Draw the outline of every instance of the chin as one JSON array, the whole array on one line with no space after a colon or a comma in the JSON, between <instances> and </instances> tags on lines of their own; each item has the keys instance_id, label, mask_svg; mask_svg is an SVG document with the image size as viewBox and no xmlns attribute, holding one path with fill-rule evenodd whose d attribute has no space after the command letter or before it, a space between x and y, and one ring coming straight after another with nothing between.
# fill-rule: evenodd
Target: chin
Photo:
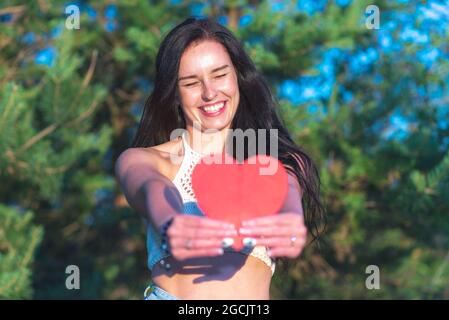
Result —
<instances>
[{"instance_id":1,"label":"chin","mask_svg":"<svg viewBox=\"0 0 449 320\"><path fill-rule=\"evenodd\" d=\"M205 132L207 130L218 130L216 131L224 130L228 128L230 128L230 124L225 124L221 125L203 125L202 124L201 131Z\"/></svg>"},{"instance_id":2,"label":"chin","mask_svg":"<svg viewBox=\"0 0 449 320\"><path fill-rule=\"evenodd\" d=\"M225 121L227 122L221 121L215 121L217 122L211 121L206 121L201 123L201 131L203 132L207 130L224 130L228 128L231 128L232 121Z\"/></svg>"}]
</instances>

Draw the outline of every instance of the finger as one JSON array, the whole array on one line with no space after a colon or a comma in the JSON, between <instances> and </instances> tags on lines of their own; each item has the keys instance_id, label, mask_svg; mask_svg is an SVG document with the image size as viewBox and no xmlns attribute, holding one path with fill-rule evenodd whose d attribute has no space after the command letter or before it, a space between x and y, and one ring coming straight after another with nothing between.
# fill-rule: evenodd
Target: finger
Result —
<instances>
[{"instance_id":1,"label":"finger","mask_svg":"<svg viewBox=\"0 0 449 320\"><path fill-rule=\"evenodd\" d=\"M178 248L191 250L200 249L218 249L222 247L223 243L223 239L219 238L196 239L182 238L175 238L170 240L170 246L172 250Z\"/></svg>"},{"instance_id":2,"label":"finger","mask_svg":"<svg viewBox=\"0 0 449 320\"><path fill-rule=\"evenodd\" d=\"M174 226L168 229L167 234L170 238L190 238L194 239L199 238L215 238L234 237L238 235L237 230L227 229L213 229L198 227L180 227Z\"/></svg>"},{"instance_id":3,"label":"finger","mask_svg":"<svg viewBox=\"0 0 449 320\"><path fill-rule=\"evenodd\" d=\"M268 236L275 237L279 237L286 236L284 237L299 236L304 236L307 231L305 227L277 227L271 226L267 227L263 226L264 227L244 227L239 229L239 234L247 236L258 237L263 237L261 236L270 237Z\"/></svg>"},{"instance_id":4,"label":"finger","mask_svg":"<svg viewBox=\"0 0 449 320\"><path fill-rule=\"evenodd\" d=\"M172 254L175 259L180 261L192 258L203 257L210 257L223 255L224 251L222 248L218 249L197 249L189 250L180 248L172 251Z\"/></svg>"},{"instance_id":5,"label":"finger","mask_svg":"<svg viewBox=\"0 0 449 320\"><path fill-rule=\"evenodd\" d=\"M298 248L303 248L306 241L305 237L297 238L293 243L290 237L271 237L269 238L256 238L256 241L257 245L264 246L268 247L272 249L279 248L284 248L289 249L293 247Z\"/></svg>"},{"instance_id":6,"label":"finger","mask_svg":"<svg viewBox=\"0 0 449 320\"><path fill-rule=\"evenodd\" d=\"M234 224L227 222L222 221L208 218L205 217L193 216L184 215L184 216L178 218L176 222L177 222L181 225L187 227L209 228L218 229L235 229L235 228Z\"/></svg>"},{"instance_id":7,"label":"finger","mask_svg":"<svg viewBox=\"0 0 449 320\"><path fill-rule=\"evenodd\" d=\"M251 226L284 225L300 224L303 223L303 218L302 214L294 213L280 213L280 214L263 217L246 220L242 222L242 226L247 227Z\"/></svg>"}]
</instances>

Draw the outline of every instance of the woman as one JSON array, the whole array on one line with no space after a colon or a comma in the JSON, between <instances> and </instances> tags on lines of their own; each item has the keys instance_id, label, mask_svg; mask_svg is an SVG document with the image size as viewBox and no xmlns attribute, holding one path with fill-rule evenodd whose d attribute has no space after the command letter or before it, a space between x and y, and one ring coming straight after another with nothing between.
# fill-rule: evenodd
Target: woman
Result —
<instances>
[{"instance_id":1,"label":"woman","mask_svg":"<svg viewBox=\"0 0 449 320\"><path fill-rule=\"evenodd\" d=\"M211 20L190 18L174 28L162 42L156 60L156 76L154 90L146 103L133 146L121 154L116 164L116 173L123 191L130 205L144 216L148 223L148 261L153 283L146 291L146 299L270 299L269 291L276 258L297 258L305 245L307 228L315 238L324 212L319 197L319 180L316 167L306 153L296 146L276 113L276 106L267 85L237 39L226 28ZM278 129L278 158L287 170L289 185L287 198L279 214L263 218L254 218L243 225L245 230L236 230L234 225L205 217L198 207L190 184L192 170L203 154L228 152L232 155L235 148L230 151L225 148L229 129ZM247 236L246 251L237 252L229 248L236 234ZM185 133L176 139L170 139L176 129L185 129ZM251 155L248 141L245 145L243 159ZM178 155L182 161L173 161Z\"/></svg>"}]
</instances>

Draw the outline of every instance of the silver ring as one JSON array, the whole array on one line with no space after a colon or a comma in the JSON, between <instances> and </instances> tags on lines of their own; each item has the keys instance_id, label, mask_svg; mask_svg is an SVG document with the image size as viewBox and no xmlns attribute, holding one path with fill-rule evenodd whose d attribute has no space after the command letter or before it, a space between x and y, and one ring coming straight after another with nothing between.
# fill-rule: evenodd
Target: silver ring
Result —
<instances>
[{"instance_id":1,"label":"silver ring","mask_svg":"<svg viewBox=\"0 0 449 320\"><path fill-rule=\"evenodd\" d=\"M256 245L256 239L249 237L247 237L243 239L242 242L243 243L245 247L255 247Z\"/></svg>"},{"instance_id":2,"label":"silver ring","mask_svg":"<svg viewBox=\"0 0 449 320\"><path fill-rule=\"evenodd\" d=\"M222 240L222 247L225 248L230 248L234 243L234 239L229 237L227 237Z\"/></svg>"},{"instance_id":3,"label":"silver ring","mask_svg":"<svg viewBox=\"0 0 449 320\"><path fill-rule=\"evenodd\" d=\"M290 243L292 247L294 247L297 239L297 237L293 235L293 236L290 237Z\"/></svg>"},{"instance_id":4,"label":"silver ring","mask_svg":"<svg viewBox=\"0 0 449 320\"><path fill-rule=\"evenodd\" d=\"M185 249L190 250L192 248L191 243L192 242L191 239L187 239L185 245Z\"/></svg>"}]
</instances>

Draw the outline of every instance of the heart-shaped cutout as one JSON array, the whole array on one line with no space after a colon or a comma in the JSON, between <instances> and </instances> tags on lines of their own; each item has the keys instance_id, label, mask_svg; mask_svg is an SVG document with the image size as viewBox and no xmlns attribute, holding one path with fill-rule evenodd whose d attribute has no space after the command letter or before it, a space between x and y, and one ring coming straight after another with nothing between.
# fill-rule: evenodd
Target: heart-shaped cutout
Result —
<instances>
[{"instance_id":1,"label":"heart-shaped cutout","mask_svg":"<svg viewBox=\"0 0 449 320\"><path fill-rule=\"evenodd\" d=\"M253 218L277 214L282 207L288 192L288 179L286 171L282 163L273 157L265 155L255 155L240 163L233 158L225 154L212 154L201 159L192 172L192 187L197 200L198 206L207 217L232 223L239 229L242 221ZM241 235L234 239L233 248L238 251L243 247Z\"/></svg>"}]
</instances>

